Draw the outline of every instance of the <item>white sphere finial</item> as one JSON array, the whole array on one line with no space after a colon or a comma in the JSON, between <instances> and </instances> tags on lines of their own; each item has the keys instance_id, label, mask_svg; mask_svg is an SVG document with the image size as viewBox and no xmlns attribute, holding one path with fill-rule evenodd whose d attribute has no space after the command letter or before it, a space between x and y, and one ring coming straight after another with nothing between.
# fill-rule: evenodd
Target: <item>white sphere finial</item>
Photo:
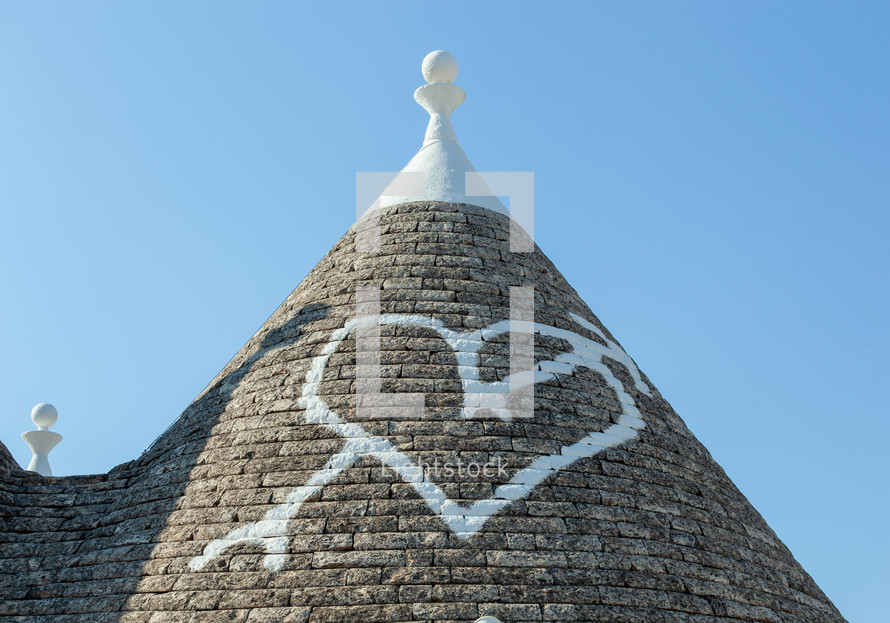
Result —
<instances>
[{"instance_id":1,"label":"white sphere finial","mask_svg":"<svg viewBox=\"0 0 890 623\"><path fill-rule=\"evenodd\" d=\"M424 59L422 65L422 73L424 78L429 84L438 83L452 83L456 78L458 74L458 65L454 56L448 52L443 50L439 50L429 53Z\"/></svg>"},{"instance_id":2,"label":"white sphere finial","mask_svg":"<svg viewBox=\"0 0 890 623\"><path fill-rule=\"evenodd\" d=\"M31 417L32 421L39 429L44 430L48 429L56 423L58 418L58 413L55 407L48 403L39 403L31 410Z\"/></svg>"}]
</instances>

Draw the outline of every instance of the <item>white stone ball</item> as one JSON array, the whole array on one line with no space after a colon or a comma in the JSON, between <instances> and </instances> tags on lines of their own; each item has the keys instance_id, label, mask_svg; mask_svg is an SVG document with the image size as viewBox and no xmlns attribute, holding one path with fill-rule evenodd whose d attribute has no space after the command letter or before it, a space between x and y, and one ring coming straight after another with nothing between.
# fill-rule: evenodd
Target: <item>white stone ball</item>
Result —
<instances>
[{"instance_id":1,"label":"white stone ball","mask_svg":"<svg viewBox=\"0 0 890 623\"><path fill-rule=\"evenodd\" d=\"M424 59L422 65L422 73L425 80L430 84L438 82L451 83L455 80L458 74L458 65L454 56L448 52L443 50L438 50L428 54Z\"/></svg>"},{"instance_id":2,"label":"white stone ball","mask_svg":"<svg viewBox=\"0 0 890 623\"><path fill-rule=\"evenodd\" d=\"M33 407L31 414L32 423L41 428L48 428L54 425L58 418L58 413L55 407L48 403L40 403Z\"/></svg>"}]
</instances>

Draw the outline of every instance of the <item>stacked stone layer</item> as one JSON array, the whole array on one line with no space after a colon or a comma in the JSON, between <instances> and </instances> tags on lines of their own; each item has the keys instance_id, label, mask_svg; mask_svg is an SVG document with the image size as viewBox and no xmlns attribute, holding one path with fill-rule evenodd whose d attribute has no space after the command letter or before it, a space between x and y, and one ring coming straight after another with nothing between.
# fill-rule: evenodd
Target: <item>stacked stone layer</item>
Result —
<instances>
[{"instance_id":1,"label":"stacked stone layer","mask_svg":"<svg viewBox=\"0 0 890 623\"><path fill-rule=\"evenodd\" d=\"M287 525L287 554L281 570L264 568L265 550L256 544L237 543L197 571L190 564L211 541L258 520L311 478L345 443L331 428L305 421L299 401L309 367L337 330L355 316L356 285L379 287L382 313L427 315L458 331L473 331L509 317L509 287L535 287L535 322L569 329L601 343L602 338L571 321L576 313L612 337L542 253L510 253L508 218L470 205L412 203L385 209L381 216L381 249L375 253L356 252L354 229L347 233L168 431L140 458L97 477L43 478L20 470L0 451L0 618L33 621L251 621L411 621L468 622L489 614L506 622L836 622L844 619L646 378L653 397L630 389L646 424L636 439L567 466L486 522L478 534L465 539L452 532L410 485L374 458L362 458L307 500ZM617 395L597 372L581 368L535 387L535 416L532 420L461 419L462 392L455 355L435 332L421 327L384 326L381 331L382 391L425 393L423 419L361 422L415 461L504 462L506 476L436 475L445 494L465 505L484 498L528 463L615 422L623 410ZM352 335L341 343L324 370L320 396L348 422L355 422L355 344ZM480 378L491 382L509 374L508 342L503 338L486 345L480 358ZM553 359L566 344L539 336L535 345L538 362ZM628 370L618 361L606 360L610 372L633 388Z\"/></svg>"}]
</instances>

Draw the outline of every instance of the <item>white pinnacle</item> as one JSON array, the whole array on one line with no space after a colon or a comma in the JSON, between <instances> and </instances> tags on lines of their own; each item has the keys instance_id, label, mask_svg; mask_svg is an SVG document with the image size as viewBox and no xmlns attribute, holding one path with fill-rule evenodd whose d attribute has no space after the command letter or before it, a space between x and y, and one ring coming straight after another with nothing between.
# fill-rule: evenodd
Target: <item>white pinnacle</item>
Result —
<instances>
[{"instance_id":1,"label":"white pinnacle","mask_svg":"<svg viewBox=\"0 0 890 623\"><path fill-rule=\"evenodd\" d=\"M453 55L443 50L438 50L426 55L422 65L422 73L427 83L415 91L414 98L431 116L421 149L400 172L406 174L401 181L397 180L380 196L379 205L383 207L405 202L426 200L459 203L467 203L505 213L506 209L492 192L485 195L466 195L466 174L476 171L458 142L450 118L451 113L465 101L466 93L459 87L452 84L458 73L458 65ZM405 193L404 188L411 184L412 175L423 178L423 190L410 195Z\"/></svg>"},{"instance_id":2,"label":"white pinnacle","mask_svg":"<svg viewBox=\"0 0 890 623\"><path fill-rule=\"evenodd\" d=\"M58 418L58 413L53 405L46 403L40 403L31 410L31 421L37 426L37 430L27 431L21 434L23 439L29 446L34 454L27 468L28 471L33 471L43 476L53 476L48 460L48 454L62 439L61 435L48 429L55 424Z\"/></svg>"}]
</instances>

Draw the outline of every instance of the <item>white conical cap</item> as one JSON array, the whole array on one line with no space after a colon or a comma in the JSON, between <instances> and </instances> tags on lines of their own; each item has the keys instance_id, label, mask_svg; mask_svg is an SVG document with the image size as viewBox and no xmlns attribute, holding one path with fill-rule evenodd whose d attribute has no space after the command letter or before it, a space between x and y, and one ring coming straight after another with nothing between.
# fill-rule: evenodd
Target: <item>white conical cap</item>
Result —
<instances>
[{"instance_id":1,"label":"white conical cap","mask_svg":"<svg viewBox=\"0 0 890 623\"><path fill-rule=\"evenodd\" d=\"M48 459L48 454L62 439L61 435L48 429L58 420L58 413L55 407L48 403L39 403L31 410L31 419L38 429L24 432L21 436L31 449L34 454L26 470L36 472L43 476L53 476Z\"/></svg>"}]
</instances>

